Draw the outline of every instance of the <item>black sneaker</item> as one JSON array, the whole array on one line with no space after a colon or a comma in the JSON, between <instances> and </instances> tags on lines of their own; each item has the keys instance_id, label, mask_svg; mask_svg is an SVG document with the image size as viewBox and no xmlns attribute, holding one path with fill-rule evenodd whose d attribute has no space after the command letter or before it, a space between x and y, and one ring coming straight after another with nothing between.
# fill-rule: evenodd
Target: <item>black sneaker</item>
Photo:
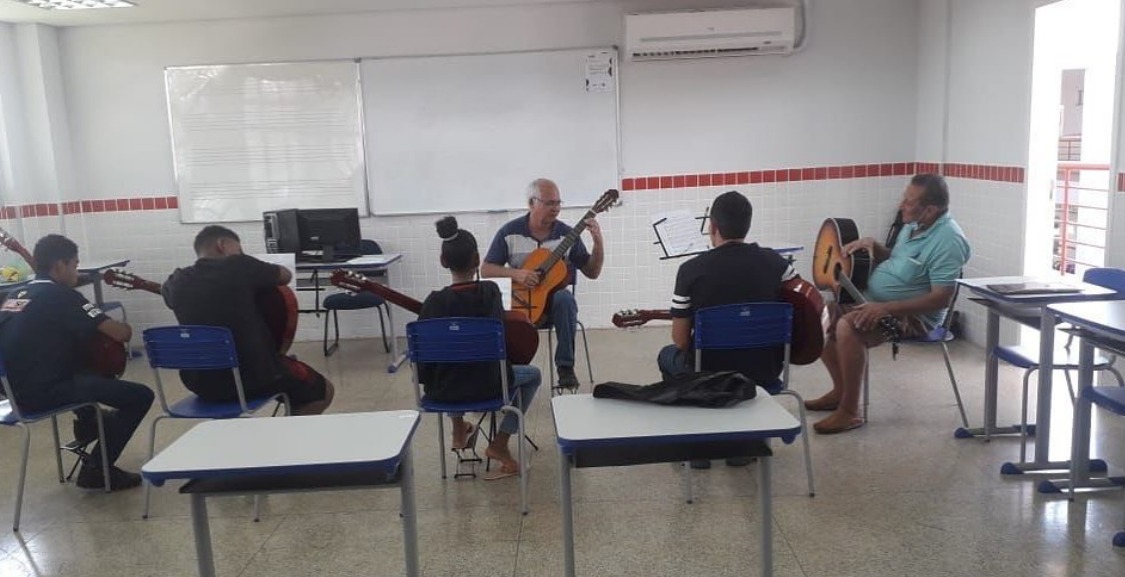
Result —
<instances>
[{"instance_id":1,"label":"black sneaker","mask_svg":"<svg viewBox=\"0 0 1125 577\"><path fill-rule=\"evenodd\" d=\"M579 382L575 373L572 367L557 366L558 376L558 387L564 389L577 389L579 386Z\"/></svg>"},{"instance_id":2,"label":"black sneaker","mask_svg":"<svg viewBox=\"0 0 1125 577\"><path fill-rule=\"evenodd\" d=\"M754 457L736 457L734 458L729 458L725 459L726 465L732 467L740 467L747 466L754 461Z\"/></svg>"},{"instance_id":3,"label":"black sneaker","mask_svg":"<svg viewBox=\"0 0 1125 577\"><path fill-rule=\"evenodd\" d=\"M122 470L115 466L110 467L110 490L115 491L133 488L141 485L142 481L141 475ZM104 477L100 468L84 465L79 472L76 481L76 486L83 489L104 489Z\"/></svg>"},{"instance_id":4,"label":"black sneaker","mask_svg":"<svg viewBox=\"0 0 1125 577\"><path fill-rule=\"evenodd\" d=\"M710 460L700 459L690 460L690 468L700 470L710 469L712 465Z\"/></svg>"}]
</instances>

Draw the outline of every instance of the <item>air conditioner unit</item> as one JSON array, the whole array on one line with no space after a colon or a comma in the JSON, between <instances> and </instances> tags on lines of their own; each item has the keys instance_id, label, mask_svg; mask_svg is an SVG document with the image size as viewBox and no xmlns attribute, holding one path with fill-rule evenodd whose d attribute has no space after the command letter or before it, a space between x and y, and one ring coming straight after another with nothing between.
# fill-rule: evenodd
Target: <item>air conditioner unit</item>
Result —
<instances>
[{"instance_id":1,"label":"air conditioner unit","mask_svg":"<svg viewBox=\"0 0 1125 577\"><path fill-rule=\"evenodd\" d=\"M775 8L748 8L627 14L625 18L626 51L630 59L637 61L771 54L787 54L793 51L795 35L795 10L791 7Z\"/></svg>"}]
</instances>

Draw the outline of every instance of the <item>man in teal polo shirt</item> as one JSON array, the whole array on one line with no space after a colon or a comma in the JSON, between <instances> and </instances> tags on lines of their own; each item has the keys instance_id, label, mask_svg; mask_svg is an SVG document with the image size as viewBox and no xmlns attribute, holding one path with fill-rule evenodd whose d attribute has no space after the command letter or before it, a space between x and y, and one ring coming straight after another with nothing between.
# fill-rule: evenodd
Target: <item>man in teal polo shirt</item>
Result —
<instances>
[{"instance_id":1,"label":"man in teal polo shirt","mask_svg":"<svg viewBox=\"0 0 1125 577\"><path fill-rule=\"evenodd\" d=\"M843 246L844 255L867 249L876 266L869 278L865 294L869 303L836 311L822 357L833 382L833 390L818 398L806 401L806 409L818 411L833 411L829 416L814 424L814 429L821 434L839 433L862 426L864 422L858 411L860 389L866 366L866 350L886 341L879 322L890 315L897 321L904 337L920 336L942 323L953 298L956 281L972 252L962 229L950 216L948 187L942 177L934 174L921 174L913 177L904 193L900 208L904 225L892 250L868 236Z\"/></svg>"}]
</instances>

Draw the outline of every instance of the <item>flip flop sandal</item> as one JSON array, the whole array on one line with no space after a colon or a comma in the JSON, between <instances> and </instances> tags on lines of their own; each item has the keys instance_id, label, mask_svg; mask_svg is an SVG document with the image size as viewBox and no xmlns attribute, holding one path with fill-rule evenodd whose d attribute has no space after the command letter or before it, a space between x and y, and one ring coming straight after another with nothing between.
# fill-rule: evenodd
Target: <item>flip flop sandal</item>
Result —
<instances>
[{"instance_id":1,"label":"flip flop sandal","mask_svg":"<svg viewBox=\"0 0 1125 577\"><path fill-rule=\"evenodd\" d=\"M859 418L855 418L846 425L842 427L835 427L831 428L823 427L816 427L814 424L814 429L818 434L827 435L842 433L851 430L861 427L865 424L864 420Z\"/></svg>"}]
</instances>

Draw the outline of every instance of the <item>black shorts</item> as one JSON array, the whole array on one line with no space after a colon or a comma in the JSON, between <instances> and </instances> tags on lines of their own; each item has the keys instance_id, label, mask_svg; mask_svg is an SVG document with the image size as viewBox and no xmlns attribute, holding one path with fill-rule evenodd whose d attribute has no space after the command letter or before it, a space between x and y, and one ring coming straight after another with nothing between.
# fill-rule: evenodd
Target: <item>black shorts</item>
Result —
<instances>
[{"instance_id":1,"label":"black shorts","mask_svg":"<svg viewBox=\"0 0 1125 577\"><path fill-rule=\"evenodd\" d=\"M282 357L282 364L287 374L276 382L277 391L285 393L294 407L298 407L310 403L324 400L327 395L327 382L325 377L303 362L287 357Z\"/></svg>"}]
</instances>

